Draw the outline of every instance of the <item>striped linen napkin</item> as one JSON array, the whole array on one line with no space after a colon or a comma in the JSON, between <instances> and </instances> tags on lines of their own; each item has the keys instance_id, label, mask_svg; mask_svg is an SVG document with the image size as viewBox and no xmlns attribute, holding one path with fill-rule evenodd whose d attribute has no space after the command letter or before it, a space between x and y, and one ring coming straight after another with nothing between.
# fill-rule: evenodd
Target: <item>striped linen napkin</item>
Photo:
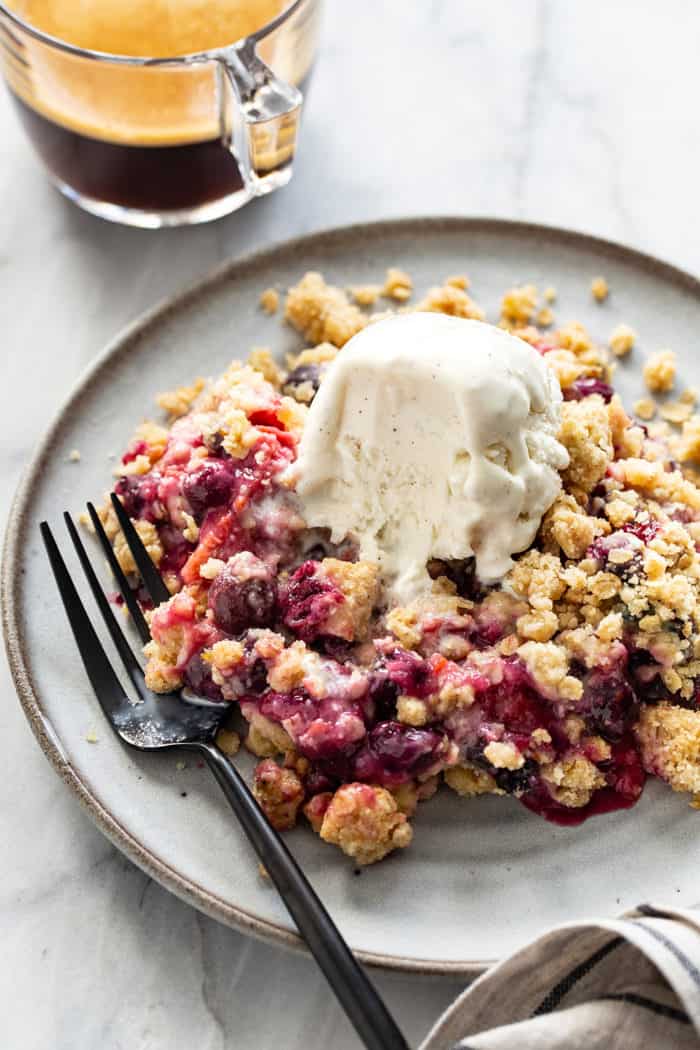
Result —
<instances>
[{"instance_id":1,"label":"striped linen napkin","mask_svg":"<svg viewBox=\"0 0 700 1050\"><path fill-rule=\"evenodd\" d=\"M420 1050L700 1050L700 910L665 909L644 905L616 920L586 922L559 926L478 978L451 1006L431 1031Z\"/></svg>"}]
</instances>

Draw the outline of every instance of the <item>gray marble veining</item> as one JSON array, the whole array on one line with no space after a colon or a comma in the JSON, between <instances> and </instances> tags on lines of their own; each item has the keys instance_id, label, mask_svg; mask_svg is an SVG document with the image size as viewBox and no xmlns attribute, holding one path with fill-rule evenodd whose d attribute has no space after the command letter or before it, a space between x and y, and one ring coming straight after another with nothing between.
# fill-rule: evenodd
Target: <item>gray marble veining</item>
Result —
<instances>
[{"instance_id":1,"label":"gray marble veining","mask_svg":"<svg viewBox=\"0 0 700 1050\"><path fill-rule=\"evenodd\" d=\"M490 4L469 0L426 0L408 5L397 0L328 4L322 51L309 100L297 173L289 188L215 225L157 234L109 226L74 209L50 189L28 148L6 97L0 96L0 301L2 308L0 408L0 512L4 518L17 478L38 436L81 369L119 327L223 258L326 225L413 213L489 214L558 223L623 240L694 271L700 270L700 248L694 222L700 169L695 42L700 31L700 9L690 0L616 0L505 0ZM357 1042L311 962L241 936L206 919L161 890L115 851L88 821L56 778L31 738L3 666L0 729L5 770L0 820L4 853L0 883L1 987L0 1045L9 1050L189 1050L355 1049ZM459 989L456 981L378 976L380 987L415 1042Z\"/></svg>"}]
</instances>

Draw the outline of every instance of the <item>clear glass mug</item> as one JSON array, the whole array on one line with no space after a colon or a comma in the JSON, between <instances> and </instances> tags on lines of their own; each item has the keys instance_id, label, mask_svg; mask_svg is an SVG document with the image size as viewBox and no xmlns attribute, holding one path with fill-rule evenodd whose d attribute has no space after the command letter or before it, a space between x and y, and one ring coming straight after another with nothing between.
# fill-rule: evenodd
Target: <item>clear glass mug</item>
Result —
<instances>
[{"instance_id":1,"label":"clear glass mug","mask_svg":"<svg viewBox=\"0 0 700 1050\"><path fill-rule=\"evenodd\" d=\"M0 0L0 67L28 135L58 189L84 209L109 220L150 228L203 222L228 214L253 199L285 185L291 177L304 90L315 56L321 0L294 0L274 19L250 35L227 46L171 58L132 57L87 50L50 36L27 23Z\"/></svg>"}]
</instances>

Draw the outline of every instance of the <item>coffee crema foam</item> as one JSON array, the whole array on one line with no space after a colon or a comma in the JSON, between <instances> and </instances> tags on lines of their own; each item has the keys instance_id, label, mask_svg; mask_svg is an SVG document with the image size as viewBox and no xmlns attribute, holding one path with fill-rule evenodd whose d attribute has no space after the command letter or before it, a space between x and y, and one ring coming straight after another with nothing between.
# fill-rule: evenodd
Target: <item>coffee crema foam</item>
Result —
<instances>
[{"instance_id":1,"label":"coffee crema foam","mask_svg":"<svg viewBox=\"0 0 700 1050\"><path fill-rule=\"evenodd\" d=\"M31 25L66 42L87 49L128 56L171 57L226 46L254 32L276 17L288 4L288 0L96 0L13 0L7 5Z\"/></svg>"},{"instance_id":2,"label":"coffee crema foam","mask_svg":"<svg viewBox=\"0 0 700 1050\"><path fill-rule=\"evenodd\" d=\"M22 64L2 56L3 72L12 91L31 108L61 126L96 139L119 144L145 146L178 145L213 140L221 135L221 117L214 63L188 67L144 68L123 66L77 57L46 45L25 33L21 34ZM86 49L136 57L172 57L227 46L261 28L289 6L290 0L79 0L9 0L11 9L33 26L64 41ZM282 31L261 42L260 54L280 75L296 83L305 73Z\"/></svg>"}]
</instances>

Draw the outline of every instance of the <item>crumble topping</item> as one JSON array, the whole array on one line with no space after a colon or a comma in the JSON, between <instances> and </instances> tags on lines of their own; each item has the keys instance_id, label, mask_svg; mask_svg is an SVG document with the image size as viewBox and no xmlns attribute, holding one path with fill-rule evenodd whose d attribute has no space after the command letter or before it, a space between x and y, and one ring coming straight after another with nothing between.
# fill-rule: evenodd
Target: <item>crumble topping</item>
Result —
<instances>
[{"instance_id":1,"label":"crumble topping","mask_svg":"<svg viewBox=\"0 0 700 1050\"><path fill-rule=\"evenodd\" d=\"M634 414L644 421L649 421L655 416L657 409L657 405L651 398L645 397L636 401L633 407Z\"/></svg>"},{"instance_id":2,"label":"crumble topping","mask_svg":"<svg viewBox=\"0 0 700 1050\"><path fill-rule=\"evenodd\" d=\"M288 830L296 825L297 813L304 800L305 794L302 781L295 770L278 766L271 758L267 758L256 767L254 779L253 792L271 824L278 830Z\"/></svg>"},{"instance_id":3,"label":"crumble topping","mask_svg":"<svg viewBox=\"0 0 700 1050\"><path fill-rule=\"evenodd\" d=\"M604 786L606 782L603 775L592 762L582 755L576 754L551 764L544 764L541 768L541 776L549 786L553 798L561 804L571 808L579 808L588 804L595 790Z\"/></svg>"},{"instance_id":4,"label":"crumble topping","mask_svg":"<svg viewBox=\"0 0 700 1050\"><path fill-rule=\"evenodd\" d=\"M350 290L351 294L356 304L363 307L373 306L384 292L382 286L374 284L369 285L353 286Z\"/></svg>"},{"instance_id":5,"label":"crumble topping","mask_svg":"<svg viewBox=\"0 0 700 1050\"><path fill-rule=\"evenodd\" d=\"M629 416L613 390L610 354L575 321L558 328L532 284L512 288L503 296L499 323L535 347L560 381L564 398L560 438L570 455L560 494L547 512L532 547L521 554L501 586L484 586L468 562L431 561L432 591L408 606L388 608L375 563L359 560L351 540L334 545L322 530L306 530L288 474L310 405L329 365L350 337L381 314L369 312L381 296L394 300L399 310L430 310L483 319L465 276L451 276L405 306L414 289L409 276L392 268L382 284L351 287L350 294L308 273L285 295L284 319L302 334L306 344L282 365L261 347L213 381L201 379L157 398L170 424L141 424L118 465L116 490L172 594L157 610L144 605L153 638L145 648L147 685L159 693L186 685L200 695L239 710L248 727L243 746L259 758L253 789L274 826L287 829L303 814L314 831L362 864L372 863L412 840L408 817L444 783L462 797L508 794L549 820L575 824L598 812L634 805L649 774L700 800L700 472L700 421L692 389L658 407L649 396L634 405L639 420L662 419L645 428ZM675 354L662 350L643 366L648 389L666 394L675 383ZM142 599L135 567L110 503L99 512L118 559ZM637 334L621 323L607 337L615 358L630 353ZM235 755L241 739L223 728L216 739L226 752ZM268 288L261 308L278 308L278 292ZM592 293L604 300L608 286L600 279ZM552 304L557 292L547 287L543 301Z\"/></svg>"},{"instance_id":6,"label":"crumble topping","mask_svg":"<svg viewBox=\"0 0 700 1050\"><path fill-rule=\"evenodd\" d=\"M567 402L563 405L561 428L559 439L569 452L570 462L562 476L564 486L582 503L604 476L613 453L612 436L608 411L602 398L597 393L578 401Z\"/></svg>"},{"instance_id":7,"label":"crumble topping","mask_svg":"<svg viewBox=\"0 0 700 1050\"><path fill-rule=\"evenodd\" d=\"M444 285L431 288L415 307L417 311L437 312L468 319L483 320L485 315L482 309L473 301L465 290L453 284L445 283Z\"/></svg>"},{"instance_id":8,"label":"crumble topping","mask_svg":"<svg viewBox=\"0 0 700 1050\"><path fill-rule=\"evenodd\" d=\"M507 327L516 327L527 326L534 316L537 306L538 293L536 287L532 285L512 288L504 296L501 303L501 320Z\"/></svg>"},{"instance_id":9,"label":"crumble topping","mask_svg":"<svg viewBox=\"0 0 700 1050\"><path fill-rule=\"evenodd\" d=\"M700 794L700 712L666 703L660 703L656 707L643 707L635 733L640 745L645 768L651 773L667 781L675 791Z\"/></svg>"},{"instance_id":10,"label":"crumble topping","mask_svg":"<svg viewBox=\"0 0 700 1050\"><path fill-rule=\"evenodd\" d=\"M238 734L228 729L220 729L216 735L216 744L227 756L232 757L236 755L240 747L240 738Z\"/></svg>"},{"instance_id":11,"label":"crumble topping","mask_svg":"<svg viewBox=\"0 0 700 1050\"><path fill-rule=\"evenodd\" d=\"M408 300L412 294L413 284L411 277L403 271L397 268L389 268L386 273L385 282L381 292L383 296L393 299L398 302L404 302Z\"/></svg>"},{"instance_id":12,"label":"crumble topping","mask_svg":"<svg viewBox=\"0 0 700 1050\"><path fill-rule=\"evenodd\" d=\"M495 779L490 773L471 765L463 765L447 770L444 775L445 782L450 788L462 797L469 798L484 794L493 794L502 795L506 793L503 789L499 789Z\"/></svg>"},{"instance_id":13,"label":"crumble topping","mask_svg":"<svg viewBox=\"0 0 700 1050\"><path fill-rule=\"evenodd\" d=\"M319 833L323 840L337 845L360 865L377 862L395 849L408 847L412 839L412 829L405 815L399 809L396 801L386 789L359 783L351 783L343 786L334 794L324 814Z\"/></svg>"},{"instance_id":14,"label":"crumble topping","mask_svg":"<svg viewBox=\"0 0 700 1050\"><path fill-rule=\"evenodd\" d=\"M606 300L609 294L609 287L605 278L601 276L596 276L591 283L591 293L594 299L598 302L602 302Z\"/></svg>"},{"instance_id":15,"label":"crumble topping","mask_svg":"<svg viewBox=\"0 0 700 1050\"><path fill-rule=\"evenodd\" d=\"M620 324L613 329L609 337L608 344L610 348L616 357L623 357L629 354L633 348L637 337L635 331L629 326L625 324Z\"/></svg>"},{"instance_id":16,"label":"crumble topping","mask_svg":"<svg viewBox=\"0 0 700 1050\"><path fill-rule=\"evenodd\" d=\"M285 317L306 339L315 344L328 342L339 348L367 324L367 318L355 304L351 303L343 290L327 284L319 273L310 272L288 292L285 303Z\"/></svg>"},{"instance_id":17,"label":"crumble topping","mask_svg":"<svg viewBox=\"0 0 700 1050\"><path fill-rule=\"evenodd\" d=\"M279 292L273 287L269 287L261 293L259 301L261 307L267 314L273 314L277 312L279 305Z\"/></svg>"},{"instance_id":18,"label":"crumble topping","mask_svg":"<svg viewBox=\"0 0 700 1050\"><path fill-rule=\"evenodd\" d=\"M643 378L649 390L654 393L669 392L675 384L676 372L676 354L670 350L661 350L651 355L643 367Z\"/></svg>"}]
</instances>

